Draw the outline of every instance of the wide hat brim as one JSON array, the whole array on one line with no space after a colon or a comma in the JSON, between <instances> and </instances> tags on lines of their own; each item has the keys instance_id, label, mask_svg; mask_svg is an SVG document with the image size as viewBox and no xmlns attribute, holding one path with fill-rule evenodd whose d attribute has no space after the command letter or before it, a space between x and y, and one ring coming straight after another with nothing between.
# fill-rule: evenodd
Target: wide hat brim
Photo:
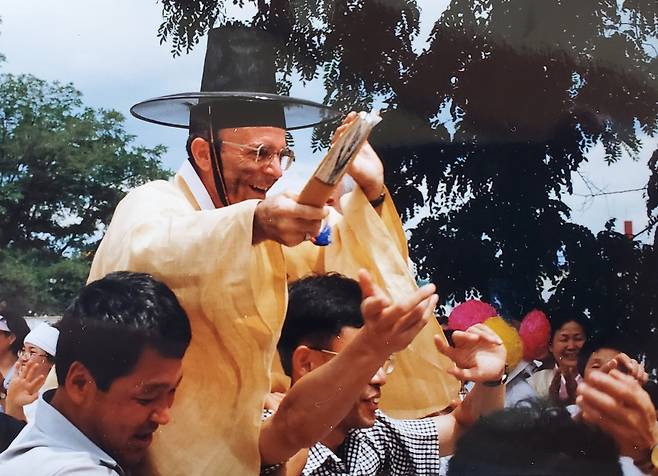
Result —
<instances>
[{"instance_id":1,"label":"wide hat brim","mask_svg":"<svg viewBox=\"0 0 658 476\"><path fill-rule=\"evenodd\" d=\"M226 91L222 92L198 92L182 93L157 97L140 102L131 107L130 112L134 117L149 122L161 125L187 129L190 124L190 114L193 108L207 102L213 108L213 113L226 117L231 115L231 111L243 105L251 107L256 106L282 108L285 122L285 129L292 130L315 126L335 120L340 116L338 112L324 105L310 101L297 98L268 93L252 92Z\"/></svg>"}]
</instances>

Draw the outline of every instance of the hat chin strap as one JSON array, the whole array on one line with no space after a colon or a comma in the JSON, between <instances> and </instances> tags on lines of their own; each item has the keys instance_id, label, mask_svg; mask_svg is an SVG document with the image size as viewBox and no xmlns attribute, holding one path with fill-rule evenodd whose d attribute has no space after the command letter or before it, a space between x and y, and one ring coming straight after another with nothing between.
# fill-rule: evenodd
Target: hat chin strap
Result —
<instances>
[{"instance_id":1,"label":"hat chin strap","mask_svg":"<svg viewBox=\"0 0 658 476\"><path fill-rule=\"evenodd\" d=\"M222 206L228 206L231 204L229 200L223 176L223 166L216 149L214 137L214 129L212 113L212 109L209 105L208 109L209 119L209 129L210 151L212 162L212 166L213 176L217 193L222 204Z\"/></svg>"}]
</instances>

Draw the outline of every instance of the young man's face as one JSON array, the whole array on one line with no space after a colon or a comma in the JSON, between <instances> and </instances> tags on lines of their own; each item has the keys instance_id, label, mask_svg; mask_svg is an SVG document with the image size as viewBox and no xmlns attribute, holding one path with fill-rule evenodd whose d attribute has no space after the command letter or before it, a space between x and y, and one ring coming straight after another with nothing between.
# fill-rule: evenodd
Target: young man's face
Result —
<instances>
[{"instance_id":1,"label":"young man's face","mask_svg":"<svg viewBox=\"0 0 658 476\"><path fill-rule=\"evenodd\" d=\"M376 418L375 412L379 407L379 403L381 396L381 388L386 382L386 375L381 367L364 388L361 394L350 411L338 426L347 433L350 429L361 428L368 428L374 425ZM339 352L352 341L359 330L351 327L344 327L338 337L334 339L330 350Z\"/></svg>"},{"instance_id":2,"label":"young man's face","mask_svg":"<svg viewBox=\"0 0 658 476\"><path fill-rule=\"evenodd\" d=\"M611 348L604 348L599 349L592 353L587 362L585 368L583 377L586 377L591 370L599 369L611 360L621 352Z\"/></svg>"},{"instance_id":3,"label":"young man's face","mask_svg":"<svg viewBox=\"0 0 658 476\"><path fill-rule=\"evenodd\" d=\"M250 199L264 199L267 192L282 175L281 165L279 157L275 157L271 162L262 158L258 162L255 150L262 146L261 150L266 150L272 153L277 153L286 147L285 129L274 127L241 127L230 129L223 129L219 131L219 139L226 142L221 144L221 156L224 180L229 201L233 204ZM248 147L241 147L234 144L240 144Z\"/></svg>"},{"instance_id":4,"label":"young man's face","mask_svg":"<svg viewBox=\"0 0 658 476\"><path fill-rule=\"evenodd\" d=\"M37 367L36 374L35 376L39 375L46 376L49 372L53 364L48 358L47 353L39 347L26 342L20 352L19 357L21 364L26 365L29 363Z\"/></svg>"},{"instance_id":5,"label":"young man's face","mask_svg":"<svg viewBox=\"0 0 658 476\"><path fill-rule=\"evenodd\" d=\"M116 379L106 393L96 389L92 392L92 396L85 403L85 412L89 417L84 433L99 446L122 465L129 467L139 463L144 457L158 427L167 423L170 419L169 410L173 403L175 391L182 377L182 359L164 357L152 348L145 348L134 369L129 375Z\"/></svg>"}]
</instances>

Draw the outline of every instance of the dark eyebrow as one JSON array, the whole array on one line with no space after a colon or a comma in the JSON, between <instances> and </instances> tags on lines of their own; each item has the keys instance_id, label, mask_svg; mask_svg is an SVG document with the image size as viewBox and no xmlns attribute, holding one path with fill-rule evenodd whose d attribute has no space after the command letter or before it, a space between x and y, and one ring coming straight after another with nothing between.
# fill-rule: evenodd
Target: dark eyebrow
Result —
<instances>
[{"instance_id":1,"label":"dark eyebrow","mask_svg":"<svg viewBox=\"0 0 658 476\"><path fill-rule=\"evenodd\" d=\"M160 390L169 388L170 387L166 384L163 383L159 384L148 384L141 388L140 392L148 393ZM176 389L179 385L182 379L182 375L181 375L173 388Z\"/></svg>"}]
</instances>

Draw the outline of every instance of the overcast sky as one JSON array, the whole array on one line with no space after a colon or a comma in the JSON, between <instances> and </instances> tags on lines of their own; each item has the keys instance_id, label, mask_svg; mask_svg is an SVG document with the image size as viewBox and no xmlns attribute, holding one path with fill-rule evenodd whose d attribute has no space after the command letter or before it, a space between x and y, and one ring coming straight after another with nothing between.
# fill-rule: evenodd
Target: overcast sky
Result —
<instances>
[{"instance_id":1,"label":"overcast sky","mask_svg":"<svg viewBox=\"0 0 658 476\"><path fill-rule=\"evenodd\" d=\"M39 0L0 0L0 52L6 56L6 62L0 66L0 71L14 73L28 73L50 81L72 82L83 94L84 102L89 106L116 109L126 116L126 129L136 136L136 143L148 146L165 143L169 150L164 159L165 166L176 170L184 157L185 131L148 124L133 118L129 112L130 106L141 100L161 95L189 91L198 91L205 49L205 38L191 54L172 58L168 45L159 45L156 33L161 20L161 5L152 0L63 0L58 2ZM574 179L576 195L565 200L573 209L572 219L598 232L609 218L617 218L620 232L624 220L633 220L636 233L647 224L644 192L605 195L593 198L581 196L591 193L577 175ZM598 190L608 192L645 187L648 177L647 161L658 145L657 139L644 138L645 145L637 162L623 160L612 166L604 165L600 147L592 151L589 163L580 170ZM276 188L299 190L321 157L321 153L312 154L309 148L302 145L309 142L310 132L294 132L296 151L301 158ZM421 35L414 43L420 49L433 24L445 7L446 0L421 0L422 16ZM291 94L322 102L323 91L312 85L304 88L294 87ZM235 11L236 16L246 12ZM648 240L646 232L641 238Z\"/></svg>"}]
</instances>

